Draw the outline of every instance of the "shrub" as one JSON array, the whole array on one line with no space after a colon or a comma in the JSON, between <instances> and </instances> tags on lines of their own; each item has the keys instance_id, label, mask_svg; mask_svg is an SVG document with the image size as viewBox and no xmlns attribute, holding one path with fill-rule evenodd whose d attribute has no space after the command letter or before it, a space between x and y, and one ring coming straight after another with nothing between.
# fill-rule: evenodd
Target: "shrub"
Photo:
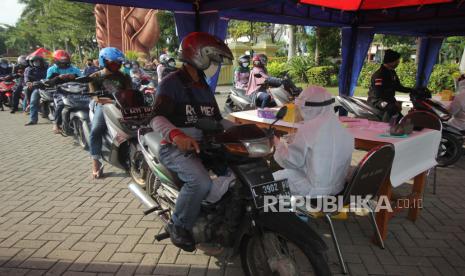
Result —
<instances>
[{"instance_id":1,"label":"shrub","mask_svg":"<svg viewBox=\"0 0 465 276\"><path fill-rule=\"evenodd\" d=\"M291 76L294 80L296 82L303 82L308 83L307 72L313 65L314 67L314 61L312 57L310 56L295 56L288 61L288 69Z\"/></svg>"},{"instance_id":2,"label":"shrub","mask_svg":"<svg viewBox=\"0 0 465 276\"><path fill-rule=\"evenodd\" d=\"M287 67L286 63L281 62L277 61L273 61L269 63L268 63L267 67L268 73L270 76L277 77L281 77L286 73Z\"/></svg>"},{"instance_id":3,"label":"shrub","mask_svg":"<svg viewBox=\"0 0 465 276\"><path fill-rule=\"evenodd\" d=\"M416 83L416 77L417 67L415 63L415 62L410 61L408 62L404 62L400 63L398 67L396 68L396 72L398 76L400 81L403 86L412 88L415 87Z\"/></svg>"},{"instance_id":4,"label":"shrub","mask_svg":"<svg viewBox=\"0 0 465 276\"><path fill-rule=\"evenodd\" d=\"M439 92L445 89L454 90L454 76L459 71L458 64L436 64L433 69L428 85L428 88L434 92Z\"/></svg>"},{"instance_id":5,"label":"shrub","mask_svg":"<svg viewBox=\"0 0 465 276\"><path fill-rule=\"evenodd\" d=\"M317 66L319 67L314 67L309 69L307 72L307 77L310 84L312 84L322 86L330 86L331 84L331 76L334 75L335 70L333 66Z\"/></svg>"},{"instance_id":6,"label":"shrub","mask_svg":"<svg viewBox=\"0 0 465 276\"><path fill-rule=\"evenodd\" d=\"M375 71L379 69L380 65L381 64L370 62L366 62L363 67L360 73L359 79L358 81L358 85L364 88L369 88L371 80L371 77Z\"/></svg>"}]
</instances>

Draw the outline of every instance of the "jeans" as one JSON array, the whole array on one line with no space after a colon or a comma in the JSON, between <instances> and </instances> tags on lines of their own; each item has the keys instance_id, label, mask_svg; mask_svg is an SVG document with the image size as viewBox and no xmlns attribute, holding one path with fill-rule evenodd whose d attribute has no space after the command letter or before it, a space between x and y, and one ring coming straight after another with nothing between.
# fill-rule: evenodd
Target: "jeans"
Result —
<instances>
[{"instance_id":1,"label":"jeans","mask_svg":"<svg viewBox=\"0 0 465 276\"><path fill-rule=\"evenodd\" d=\"M103 106L100 104L96 104L93 100L90 105L90 109L95 111L93 117L89 140L90 154L94 160L98 160L101 158L102 150L102 140L106 130L107 129L103 112Z\"/></svg>"},{"instance_id":2,"label":"jeans","mask_svg":"<svg viewBox=\"0 0 465 276\"><path fill-rule=\"evenodd\" d=\"M38 89L34 89L31 95L30 104L30 122L37 123L38 121L38 116L40 100L40 93Z\"/></svg>"},{"instance_id":3,"label":"jeans","mask_svg":"<svg viewBox=\"0 0 465 276\"><path fill-rule=\"evenodd\" d=\"M192 229L200 212L201 202L208 194L212 185L212 181L207 171L200 160L195 154L182 152L175 146L169 144L161 146L159 154L162 164L177 174L180 180L184 182L177 199L173 217L173 223L188 230Z\"/></svg>"},{"instance_id":4,"label":"jeans","mask_svg":"<svg viewBox=\"0 0 465 276\"><path fill-rule=\"evenodd\" d=\"M11 109L16 111L18 110L19 100L20 99L23 88L23 85L19 84L18 84L13 92L13 96Z\"/></svg>"},{"instance_id":5,"label":"jeans","mask_svg":"<svg viewBox=\"0 0 465 276\"><path fill-rule=\"evenodd\" d=\"M54 116L55 120L55 124L58 126L61 126L62 122L62 112L64 108L64 104L62 99L62 95L60 94L56 94L54 95L55 111Z\"/></svg>"},{"instance_id":6,"label":"jeans","mask_svg":"<svg viewBox=\"0 0 465 276\"><path fill-rule=\"evenodd\" d=\"M267 107L271 101L271 96L266 92L260 92L262 91L258 92L257 97L258 103L260 103L260 107L263 108Z\"/></svg>"}]
</instances>

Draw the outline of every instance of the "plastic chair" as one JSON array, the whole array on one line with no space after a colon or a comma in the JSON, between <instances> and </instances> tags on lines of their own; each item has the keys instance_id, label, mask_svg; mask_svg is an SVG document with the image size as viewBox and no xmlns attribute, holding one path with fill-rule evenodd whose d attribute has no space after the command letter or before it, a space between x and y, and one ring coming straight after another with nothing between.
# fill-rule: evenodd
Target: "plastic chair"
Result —
<instances>
[{"instance_id":1,"label":"plastic chair","mask_svg":"<svg viewBox=\"0 0 465 276\"><path fill-rule=\"evenodd\" d=\"M351 196L359 196L363 198L369 195L373 196L377 195L381 186L385 181L389 174L391 169L394 157L394 146L390 144L386 144L375 148L368 152L353 172L351 179L342 193L344 206L350 203ZM332 221L331 216L337 213L338 212L326 213L325 212L324 217L329 225L331 232L334 245L335 246L343 273L347 275L347 270L340 247ZM384 244L375 218L374 207L369 202L369 217L380 245L384 250ZM306 209L298 208L298 212L308 216L312 216Z\"/></svg>"},{"instance_id":2,"label":"plastic chair","mask_svg":"<svg viewBox=\"0 0 465 276\"><path fill-rule=\"evenodd\" d=\"M442 131L442 123L440 119L434 115L426 111L412 111L402 118L401 123L406 120L410 120L414 127L414 130L421 130L425 128ZM433 184L433 194L436 194L437 174L437 165L433 169L434 173Z\"/></svg>"}]
</instances>

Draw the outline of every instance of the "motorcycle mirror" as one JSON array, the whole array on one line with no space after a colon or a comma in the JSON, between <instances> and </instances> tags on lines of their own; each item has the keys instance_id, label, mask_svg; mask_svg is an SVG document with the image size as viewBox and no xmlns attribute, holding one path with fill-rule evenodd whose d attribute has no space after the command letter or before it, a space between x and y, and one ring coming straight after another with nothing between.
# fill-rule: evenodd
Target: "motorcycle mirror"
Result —
<instances>
[{"instance_id":1,"label":"motorcycle mirror","mask_svg":"<svg viewBox=\"0 0 465 276\"><path fill-rule=\"evenodd\" d=\"M276 115L276 119L279 120L283 119L285 116L287 112L287 106L284 106L280 108Z\"/></svg>"}]
</instances>

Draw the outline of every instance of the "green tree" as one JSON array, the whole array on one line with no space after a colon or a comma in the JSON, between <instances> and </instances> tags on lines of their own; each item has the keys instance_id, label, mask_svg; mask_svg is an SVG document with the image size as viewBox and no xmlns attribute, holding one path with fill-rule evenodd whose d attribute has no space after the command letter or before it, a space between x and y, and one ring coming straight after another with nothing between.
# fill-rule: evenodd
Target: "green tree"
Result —
<instances>
[{"instance_id":1,"label":"green tree","mask_svg":"<svg viewBox=\"0 0 465 276\"><path fill-rule=\"evenodd\" d=\"M36 47L41 46L51 49L61 48L77 54L78 59L82 60L83 56L83 51L89 52L93 52L97 47L95 40L95 19L93 13L94 6L90 4L79 3L62 0L19 0L25 7L20 19L16 25L8 28L5 38L5 43L7 47L17 50L20 53L28 53L34 50Z\"/></svg>"},{"instance_id":2,"label":"green tree","mask_svg":"<svg viewBox=\"0 0 465 276\"><path fill-rule=\"evenodd\" d=\"M179 42L178 38L176 34L175 24L175 20L172 12L164 11L158 11L157 18L160 30L160 38L155 48L151 52L152 55L159 56L163 50L167 49L168 51L172 53L176 52Z\"/></svg>"},{"instance_id":3,"label":"green tree","mask_svg":"<svg viewBox=\"0 0 465 276\"><path fill-rule=\"evenodd\" d=\"M266 23L260 22L254 22L234 20L230 20L228 27L228 33L231 38L236 41L238 38L246 36L249 41L256 42L258 37L265 34L270 34L270 38L274 38L273 33L269 33L273 24Z\"/></svg>"}]
</instances>

